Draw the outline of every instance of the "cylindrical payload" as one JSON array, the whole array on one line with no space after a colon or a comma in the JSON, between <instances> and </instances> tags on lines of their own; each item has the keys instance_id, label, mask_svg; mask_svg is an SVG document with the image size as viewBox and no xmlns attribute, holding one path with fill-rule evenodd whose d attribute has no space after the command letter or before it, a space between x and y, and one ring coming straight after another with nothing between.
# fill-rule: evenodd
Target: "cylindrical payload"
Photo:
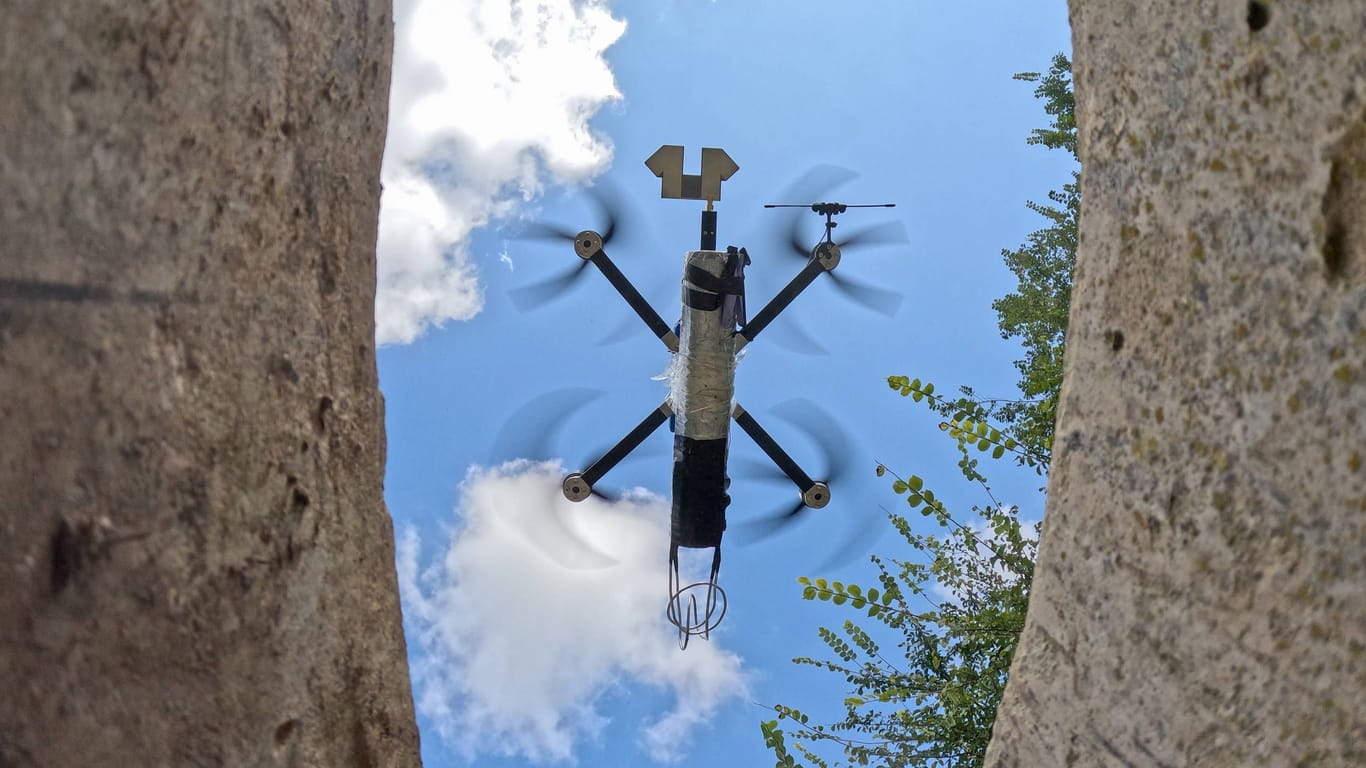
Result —
<instances>
[{"instance_id":1,"label":"cylindrical payload","mask_svg":"<svg viewBox=\"0 0 1366 768\"><path fill-rule=\"evenodd\" d=\"M708 250L691 251L686 255L682 289L682 308L671 395L675 424L674 472L672 488L672 541L675 546L697 548L718 547L725 527L725 510L729 502L726 466L734 381L735 355L735 297L743 297L743 253Z\"/></svg>"}]
</instances>

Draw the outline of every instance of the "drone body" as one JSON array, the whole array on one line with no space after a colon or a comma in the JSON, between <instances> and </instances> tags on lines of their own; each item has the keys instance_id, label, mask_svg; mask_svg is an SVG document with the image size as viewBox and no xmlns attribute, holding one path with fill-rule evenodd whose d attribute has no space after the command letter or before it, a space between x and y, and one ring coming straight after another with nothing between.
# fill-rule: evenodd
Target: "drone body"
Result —
<instances>
[{"instance_id":1,"label":"drone body","mask_svg":"<svg viewBox=\"0 0 1366 768\"><path fill-rule=\"evenodd\" d=\"M682 309L680 315L680 350L674 355L670 400L674 415L674 467L672 487L671 539L677 546L693 548L719 547L725 526L725 509L729 503L726 471L731 403L734 397L736 302L742 306L744 256L736 252L692 251L687 256L682 289Z\"/></svg>"},{"instance_id":2,"label":"drone body","mask_svg":"<svg viewBox=\"0 0 1366 768\"><path fill-rule=\"evenodd\" d=\"M679 629L681 646L693 635L707 636L725 614L725 594L717 583L729 495L727 467L731 421L739 425L801 492L801 502L792 514L804 507L820 508L829 504L829 485L813 480L734 399L735 356L821 274L836 268L841 250L831 239L832 217L846 208L838 204L816 204L811 209L827 216L826 236L810 253L805 268L752 319L746 318L744 270L750 258L744 249L715 247L716 216L710 196L702 220L702 249L687 252L682 277L680 322L670 328L606 256L603 235L587 229L574 237L575 254L596 266L672 354L670 395L620 441L586 469L565 476L561 490L571 502L587 499L600 479L665 422L671 420L674 435L668 619ZM737 169L721 150L705 149L702 184L671 183L668 174L681 171L681 148L664 147L646 164L664 179L664 197L693 197L688 192L706 189L719 198L718 171L726 178ZM713 550L710 578L705 582L681 585L677 557L680 548ZM678 162L660 163L661 156Z\"/></svg>"}]
</instances>

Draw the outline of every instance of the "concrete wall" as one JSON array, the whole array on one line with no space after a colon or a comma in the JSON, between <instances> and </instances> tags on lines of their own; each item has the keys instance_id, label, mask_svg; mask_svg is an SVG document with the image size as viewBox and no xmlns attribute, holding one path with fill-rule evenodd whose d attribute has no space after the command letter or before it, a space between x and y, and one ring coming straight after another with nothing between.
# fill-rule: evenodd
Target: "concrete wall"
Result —
<instances>
[{"instance_id":1,"label":"concrete wall","mask_svg":"<svg viewBox=\"0 0 1366 768\"><path fill-rule=\"evenodd\" d=\"M1046 521L1028 619L989 753L990 766L1366 766L1366 260L1366 5L1357 0L1309 3L1072 0L1071 6L1082 175L1081 236Z\"/></svg>"},{"instance_id":2,"label":"concrete wall","mask_svg":"<svg viewBox=\"0 0 1366 768\"><path fill-rule=\"evenodd\" d=\"M382 501L384 431L373 344L373 301L380 156L385 133L392 21L388 2L276 0L109 2L0 1L0 573L0 766L416 765L418 752L393 565L392 525Z\"/></svg>"}]
</instances>

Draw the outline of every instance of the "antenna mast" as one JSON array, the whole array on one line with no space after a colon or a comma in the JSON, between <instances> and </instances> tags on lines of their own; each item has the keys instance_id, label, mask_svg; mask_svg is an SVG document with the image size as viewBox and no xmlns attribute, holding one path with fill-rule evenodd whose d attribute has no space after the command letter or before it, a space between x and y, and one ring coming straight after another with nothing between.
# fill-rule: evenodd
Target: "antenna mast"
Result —
<instances>
[{"instance_id":1,"label":"antenna mast","mask_svg":"<svg viewBox=\"0 0 1366 768\"><path fill-rule=\"evenodd\" d=\"M644 163L661 181L661 197L667 199L705 200L707 206L702 212L700 234L700 250L716 251L717 213L712 204L721 199L721 182L730 178L740 167L720 148L702 148L701 174L683 174L684 148L680 145L663 145Z\"/></svg>"}]
</instances>

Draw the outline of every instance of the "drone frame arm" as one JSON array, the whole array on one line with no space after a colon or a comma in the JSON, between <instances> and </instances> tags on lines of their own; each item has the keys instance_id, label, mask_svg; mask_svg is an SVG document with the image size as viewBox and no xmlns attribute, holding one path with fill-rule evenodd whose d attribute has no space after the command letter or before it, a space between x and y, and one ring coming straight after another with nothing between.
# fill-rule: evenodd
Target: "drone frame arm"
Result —
<instances>
[{"instance_id":1,"label":"drone frame arm","mask_svg":"<svg viewBox=\"0 0 1366 768\"><path fill-rule=\"evenodd\" d=\"M777 443L740 404L736 403L731 416L735 421L774 463L799 489L804 496L817 484Z\"/></svg>"},{"instance_id":2,"label":"drone frame arm","mask_svg":"<svg viewBox=\"0 0 1366 768\"><path fill-rule=\"evenodd\" d=\"M600 458L581 473L582 480L587 483L590 489L604 476L666 421L673 412L668 400L665 400L659 407L655 409L620 441L610 449Z\"/></svg>"},{"instance_id":3,"label":"drone frame arm","mask_svg":"<svg viewBox=\"0 0 1366 768\"><path fill-rule=\"evenodd\" d=\"M598 247L587 259L594 264L653 333L663 342L670 352L677 352L679 344L677 336L645 299L610 259L602 247Z\"/></svg>"},{"instance_id":4,"label":"drone frame arm","mask_svg":"<svg viewBox=\"0 0 1366 768\"><path fill-rule=\"evenodd\" d=\"M812 258L800 272L738 332L742 339L737 341L737 351L756 337L762 331L803 291L823 272L829 270L820 259Z\"/></svg>"}]
</instances>

